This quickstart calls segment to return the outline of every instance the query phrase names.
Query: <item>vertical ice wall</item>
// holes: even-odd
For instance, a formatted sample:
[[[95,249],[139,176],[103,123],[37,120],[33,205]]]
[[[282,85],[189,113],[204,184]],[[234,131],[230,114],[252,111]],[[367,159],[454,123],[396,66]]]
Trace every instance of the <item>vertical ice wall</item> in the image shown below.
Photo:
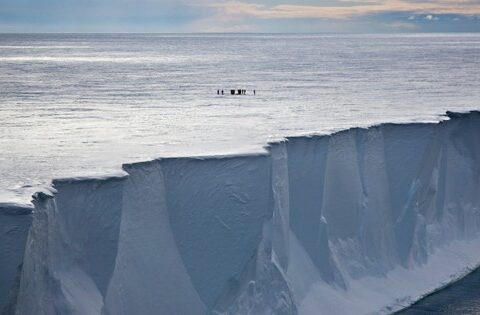
[[[241,296],[246,293],[244,285],[254,279],[249,271],[266,278],[257,287],[267,295],[271,278],[285,286],[284,280],[271,261],[271,241],[262,241],[264,235],[270,234],[271,223],[266,223],[271,217],[271,163],[268,155],[260,156],[167,159],[123,166],[129,177],[85,180],[63,180],[54,182],[57,192],[54,196],[38,195],[35,199],[35,222],[30,232],[16,313],[25,314],[38,310],[43,314],[65,313],[76,314],[149,314],[168,313],[199,314],[222,309],[222,301],[238,300],[239,308],[266,307],[262,299],[256,304],[242,305]],[[271,303],[277,303],[277,298],[272,296]]]
[[[451,120],[437,124],[382,125],[366,129],[353,129],[326,136],[293,138],[270,146],[268,155],[197,158],[175,158],[125,165],[126,177],[101,179],[54,181],[57,192],[52,196],[38,194],[35,199],[35,213],[25,252],[16,306],[16,314],[147,314],[170,313],[195,314],[273,314],[364,313],[393,310],[412,292],[417,297],[450,280],[451,276],[480,261],[476,252],[463,252],[456,261],[437,262],[452,252],[449,244],[480,244],[480,113],[450,115]],[[419,277],[417,271],[436,270],[427,279]],[[14,283],[12,275],[2,267],[2,273]],[[398,274],[408,279],[408,286],[399,281]]]
[[[244,266],[242,272],[237,276],[229,280],[223,290],[212,311],[213,314],[272,314],[285,315],[297,313],[295,302],[285,274],[288,267],[289,251],[289,209],[287,152],[285,143],[271,145],[269,164],[265,164],[267,173],[263,179],[267,185],[264,199],[267,203],[263,205],[267,211],[261,223],[256,226],[261,227],[261,237],[254,245],[256,249],[251,257]]]
[[[414,237],[418,237],[419,231],[415,232],[415,229],[421,229],[422,219],[412,206],[416,203],[415,192],[419,180],[422,180],[419,172],[427,172],[428,165],[437,154],[428,150],[433,141],[436,131],[445,129],[437,125],[427,124],[412,124],[404,126],[387,124],[381,127],[384,139],[385,157],[385,168],[388,179],[388,188],[390,192],[390,196],[392,211],[392,220],[393,228],[396,240],[396,251],[400,263],[404,266],[408,267],[412,255],[416,254],[410,250],[416,241]]]
[[[205,307],[194,287],[182,261],[169,223],[163,169],[159,160],[147,163],[141,163],[123,166],[130,175],[123,188],[123,205],[119,236],[119,245],[115,263],[115,268],[106,297],[103,313],[115,315],[142,314],[198,314],[204,312]]]
[[[288,269],[289,253],[290,215],[289,177],[288,170],[288,155],[286,143],[283,142],[278,144],[273,145],[269,148],[271,156],[271,178],[272,206],[273,210],[272,215],[272,252],[273,258],[284,272]]]
[[[325,307],[325,312],[358,313],[394,309],[404,304],[398,300],[412,298],[406,288],[414,291],[411,296],[418,296],[418,291],[435,289],[414,273],[424,267],[433,271],[439,286],[464,268],[480,263],[477,252],[456,254],[465,265],[454,272],[446,267],[459,261],[446,261],[439,267],[437,262],[430,268],[430,256],[441,255],[444,247],[450,253],[449,244],[457,240],[470,244],[469,239],[479,240],[480,194],[480,114],[472,113],[463,115],[450,115],[452,120],[437,124],[383,125],[366,129],[351,129],[328,137],[298,138],[291,139],[288,148],[290,183],[290,219],[294,242],[290,262],[291,268],[286,276],[293,284],[295,297],[302,313],[314,312],[316,308]],[[400,270],[411,270],[410,282],[406,285],[394,279]],[[372,297],[366,306],[359,296]],[[346,288],[344,292],[331,290],[326,287]],[[327,300],[337,298],[339,306]],[[374,282],[370,276],[379,277]],[[384,293],[377,292],[383,286]],[[444,273],[452,273],[447,277]]]
[[[14,204],[0,204],[0,314],[9,310],[13,306],[8,303],[13,303],[16,298],[17,287],[19,283],[19,279],[23,257],[27,235],[31,224],[32,216],[32,207]]]
[[[335,264],[329,244],[329,234],[327,222],[322,211],[324,201],[325,179],[329,137],[314,137],[312,138],[295,138],[290,140],[288,144],[288,169],[290,213],[290,228],[311,259],[323,279],[329,283],[336,283],[343,286],[343,280]]]
[[[58,192],[55,196],[36,194],[34,201],[35,209],[33,222],[28,239],[16,309],[16,314],[100,314],[103,304],[103,297],[106,292],[113,269],[118,246],[118,235],[122,202],[123,178],[111,178],[107,181],[98,179],[54,181],[54,185]]]
[[[163,161],[169,219],[178,248],[186,268],[198,293],[208,309],[212,308],[222,290],[228,281],[234,281],[234,277],[239,274],[250,259],[255,253],[262,234],[262,226],[268,214],[270,197],[269,160],[266,156],[252,157],[213,158],[201,160],[197,159],[172,159]]]

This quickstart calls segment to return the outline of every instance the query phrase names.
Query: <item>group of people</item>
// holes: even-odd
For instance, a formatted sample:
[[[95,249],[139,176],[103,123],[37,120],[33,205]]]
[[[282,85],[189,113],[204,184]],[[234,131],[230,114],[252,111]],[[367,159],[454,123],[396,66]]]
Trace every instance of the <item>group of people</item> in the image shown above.
[[[246,95],[247,91],[248,90],[243,89],[239,89],[239,91],[238,89],[236,94],[235,91],[237,90],[230,90],[230,94],[233,95]],[[217,90],[217,95],[224,95],[224,91],[223,89],[221,90]],[[256,95],[256,90],[253,90],[253,95]]]

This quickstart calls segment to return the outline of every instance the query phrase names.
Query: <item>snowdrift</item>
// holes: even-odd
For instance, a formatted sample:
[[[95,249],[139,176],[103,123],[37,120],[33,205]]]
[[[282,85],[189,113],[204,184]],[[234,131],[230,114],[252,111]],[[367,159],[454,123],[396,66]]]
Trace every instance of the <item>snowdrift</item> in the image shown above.
[[[462,114],[448,113],[450,120],[438,123],[386,124],[364,129],[355,128],[327,136],[295,137],[269,146],[266,155],[254,155],[194,158],[171,158],[124,165],[125,177],[54,180],[52,194],[39,193],[34,196],[33,223],[29,210],[0,209],[2,233],[0,304],[6,314],[348,314],[389,313],[407,306],[424,295],[464,275],[480,264],[480,111]]]

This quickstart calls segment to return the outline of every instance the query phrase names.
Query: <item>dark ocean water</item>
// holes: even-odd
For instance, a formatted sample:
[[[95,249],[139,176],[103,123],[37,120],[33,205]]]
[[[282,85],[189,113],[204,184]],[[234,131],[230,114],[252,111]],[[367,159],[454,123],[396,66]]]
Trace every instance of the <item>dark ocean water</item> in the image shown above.
[[[480,314],[480,269],[477,270],[455,283],[423,299],[402,312],[396,313],[399,315],[411,315],[434,314],[452,314],[473,315]]]

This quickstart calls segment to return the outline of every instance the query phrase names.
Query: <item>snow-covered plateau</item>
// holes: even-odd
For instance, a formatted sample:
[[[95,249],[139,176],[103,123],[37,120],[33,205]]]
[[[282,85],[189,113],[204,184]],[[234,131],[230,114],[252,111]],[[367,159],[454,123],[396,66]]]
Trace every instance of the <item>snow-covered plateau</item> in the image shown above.
[[[448,113],[448,119],[435,123],[383,124],[366,128],[354,128],[324,136],[294,137],[269,145],[265,154],[172,158],[123,165],[124,174],[110,177],[56,179],[51,189],[34,195],[33,208],[11,204],[0,205],[0,308],[7,314],[353,314],[390,313],[405,307],[425,295],[463,276],[480,264],[480,112]]]

